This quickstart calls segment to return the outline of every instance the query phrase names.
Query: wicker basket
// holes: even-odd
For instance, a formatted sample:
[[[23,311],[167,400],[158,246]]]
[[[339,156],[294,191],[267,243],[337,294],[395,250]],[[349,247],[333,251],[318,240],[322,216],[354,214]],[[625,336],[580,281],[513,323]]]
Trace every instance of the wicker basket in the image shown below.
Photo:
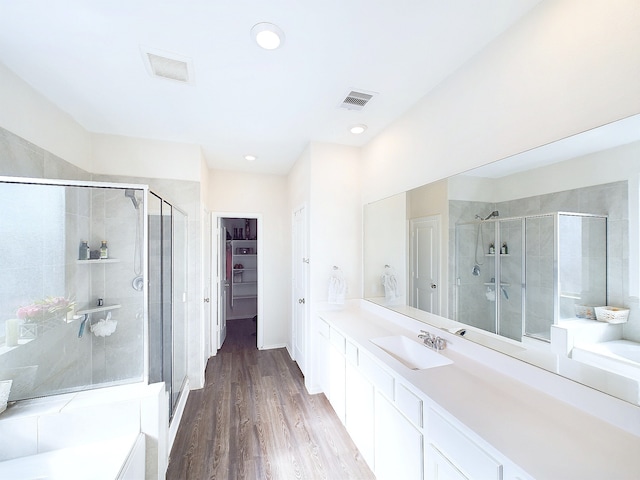
[[[628,322],[629,310],[630,309],[609,306],[605,306],[601,307],[595,307],[596,317],[598,321],[616,324]]]

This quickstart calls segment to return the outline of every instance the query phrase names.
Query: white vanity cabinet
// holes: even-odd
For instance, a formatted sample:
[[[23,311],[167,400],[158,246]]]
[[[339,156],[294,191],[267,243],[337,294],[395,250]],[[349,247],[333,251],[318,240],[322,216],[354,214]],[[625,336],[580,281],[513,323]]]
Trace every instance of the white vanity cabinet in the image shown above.
[[[372,351],[324,320],[319,318],[318,339],[319,370],[326,366],[324,373],[319,373],[320,383],[335,411],[365,460],[374,472],[378,480],[462,480],[466,479],[499,480],[533,480],[446,411],[446,405],[439,405],[419,390],[404,377],[396,372]]]

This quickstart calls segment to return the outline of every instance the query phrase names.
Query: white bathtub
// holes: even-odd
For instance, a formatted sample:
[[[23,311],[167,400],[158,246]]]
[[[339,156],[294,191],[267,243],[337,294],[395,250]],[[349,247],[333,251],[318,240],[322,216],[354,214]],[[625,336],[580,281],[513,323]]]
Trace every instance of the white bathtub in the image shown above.
[[[640,382],[640,343],[633,342],[625,340],[615,340],[606,342],[587,344],[580,344],[573,347],[571,356],[575,360],[604,369],[631,378]]]
[[[8,480],[31,479],[66,480],[83,480],[89,478],[99,480],[139,480],[145,478],[145,438],[142,433],[137,436],[127,436],[75,447],[66,448],[0,462],[0,478]]]

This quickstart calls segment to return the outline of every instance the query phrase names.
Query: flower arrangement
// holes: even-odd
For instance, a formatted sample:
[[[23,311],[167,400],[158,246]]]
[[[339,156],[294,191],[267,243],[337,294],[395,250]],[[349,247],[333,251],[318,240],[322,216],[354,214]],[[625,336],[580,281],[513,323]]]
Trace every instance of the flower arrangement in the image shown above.
[[[17,311],[17,317],[29,323],[41,322],[58,317],[66,316],[66,313],[73,310],[75,302],[68,298],[62,297],[57,297],[49,296],[40,301],[36,301],[27,306],[20,307]]]

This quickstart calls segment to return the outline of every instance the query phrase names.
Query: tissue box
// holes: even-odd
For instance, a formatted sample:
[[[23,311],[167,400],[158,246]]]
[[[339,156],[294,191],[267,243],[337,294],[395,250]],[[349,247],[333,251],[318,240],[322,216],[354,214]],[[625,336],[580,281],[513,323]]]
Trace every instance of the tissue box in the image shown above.
[[[610,306],[603,306],[601,307],[595,307],[596,317],[598,321],[616,324],[624,323],[628,321],[629,309]]]

